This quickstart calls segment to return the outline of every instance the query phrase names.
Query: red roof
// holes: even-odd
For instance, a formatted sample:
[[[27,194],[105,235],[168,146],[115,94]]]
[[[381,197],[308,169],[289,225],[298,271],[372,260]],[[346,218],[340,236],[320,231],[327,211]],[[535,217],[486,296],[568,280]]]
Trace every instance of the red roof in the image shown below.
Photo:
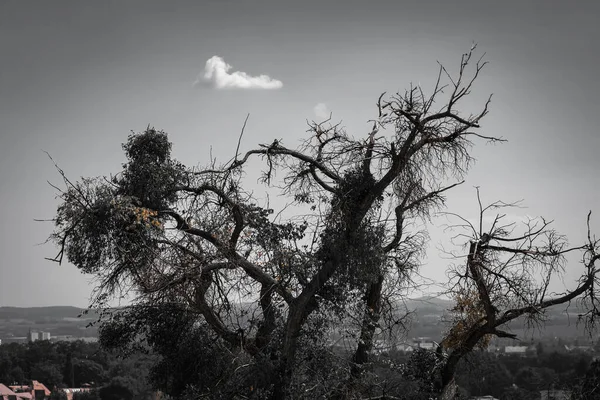
[[[9,390],[5,385],[0,384],[0,396],[7,395],[2,392],[2,387],[9,391],[11,395],[15,395],[19,398],[24,399],[31,399],[35,397],[35,391],[43,391],[46,398],[51,395],[51,391],[43,384],[37,381],[33,380],[31,386],[27,385],[19,385],[11,386]]]
[[[16,393],[19,394],[19,392],[24,392],[31,391],[31,388],[27,385],[9,385],[9,388]]]
[[[39,390],[43,390],[44,391],[46,396],[50,396],[51,392],[45,385],[35,380],[33,380],[32,383],[33,388],[31,388],[35,391]]]
[[[0,383],[0,396],[16,395],[13,391],[6,386],[4,384]]]
[[[16,396],[16,394],[9,388],[3,384],[0,383],[0,400],[9,400],[12,398],[14,399],[13,395],[14,396]]]

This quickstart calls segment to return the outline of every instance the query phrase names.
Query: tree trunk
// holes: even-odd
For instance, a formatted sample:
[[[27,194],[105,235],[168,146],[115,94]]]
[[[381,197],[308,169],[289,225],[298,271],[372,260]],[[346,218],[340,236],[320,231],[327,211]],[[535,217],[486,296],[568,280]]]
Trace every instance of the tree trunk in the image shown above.
[[[353,377],[357,377],[361,375],[363,365],[369,361],[369,353],[372,351],[374,334],[380,318],[381,304],[381,293],[384,279],[384,275],[379,275],[376,281],[369,284],[366,293],[366,309],[361,328],[360,339],[355,352],[352,358],[353,363],[351,371]]]
[[[362,216],[353,215],[346,231],[342,233],[337,246],[333,246],[328,249],[328,259],[295,300],[290,306],[285,331],[283,342],[283,348],[280,361],[278,373],[275,379],[275,385],[273,393],[271,397],[272,400],[282,400],[286,399],[293,374],[295,360],[297,348],[297,340],[304,323],[308,317],[318,306],[314,296],[322,289],[325,284],[331,277],[341,263],[342,256],[339,249],[344,249],[353,244],[353,234],[362,219]]]
[[[274,389],[271,400],[282,400],[286,399],[291,381],[297,346],[297,341],[303,322],[303,311],[300,307],[294,306],[290,310],[286,324],[286,329],[283,341],[283,347]]]
[[[486,333],[485,328],[483,327],[479,327],[472,331],[460,347],[451,352],[441,370],[441,395],[440,400],[446,400],[453,399],[456,394],[457,388],[455,381],[455,374],[459,361],[466,355],[472,351],[479,341]]]
[[[453,400],[456,398],[457,390],[457,386],[453,378],[452,380],[445,385],[438,399],[439,400]]]
[[[283,339],[282,350],[277,376],[274,381],[275,385],[273,394],[271,400],[282,400],[287,398],[293,374],[297,348],[297,343],[300,332],[308,316],[317,308],[317,304],[314,299],[314,295],[303,295],[308,293],[303,293],[290,308],[286,323],[285,334]]]

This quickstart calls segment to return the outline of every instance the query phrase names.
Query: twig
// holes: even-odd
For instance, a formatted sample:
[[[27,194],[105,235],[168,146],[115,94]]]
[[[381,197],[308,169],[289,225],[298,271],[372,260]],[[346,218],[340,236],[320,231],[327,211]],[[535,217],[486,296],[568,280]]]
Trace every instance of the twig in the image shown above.
[[[237,145],[234,159],[235,161],[233,162],[237,162],[237,158],[239,154],[239,150],[241,142],[244,132],[246,125],[250,115],[250,113],[248,113],[246,117],[242,128],[240,134]]]

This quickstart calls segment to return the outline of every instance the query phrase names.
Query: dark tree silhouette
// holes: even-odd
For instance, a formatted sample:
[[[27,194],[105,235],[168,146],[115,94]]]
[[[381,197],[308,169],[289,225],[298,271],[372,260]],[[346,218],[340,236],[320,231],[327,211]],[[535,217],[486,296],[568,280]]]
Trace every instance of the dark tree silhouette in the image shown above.
[[[478,347],[487,347],[492,336],[514,339],[518,337],[502,328],[510,322],[523,316],[530,324],[543,324],[546,309],[577,300],[589,311],[579,316],[591,330],[595,325],[598,314],[598,298],[594,288],[598,280],[595,263],[600,257],[598,253],[600,241],[592,235],[590,227],[591,212],[587,218],[587,243],[569,248],[566,238],[551,228],[551,222],[543,218],[526,220],[521,223],[506,221],[505,209],[517,206],[519,204],[499,201],[483,206],[478,189],[477,198],[479,206],[479,218],[476,225],[457,214],[447,213],[450,217],[459,220],[457,224],[450,225],[449,229],[460,230],[453,239],[463,239],[463,248],[467,249],[466,257],[453,252],[453,256],[466,259],[466,263],[455,265],[451,270],[450,293],[457,302],[452,311],[454,320],[439,348],[443,398],[452,398],[455,389],[454,378],[459,360]],[[576,288],[560,293],[553,293],[550,289],[551,280],[561,276],[566,262],[565,254],[579,251],[582,261],[582,273]],[[485,217],[492,212],[498,212],[486,226]]]
[[[458,112],[457,107],[470,92],[485,63],[480,59],[473,62],[473,49],[462,57],[457,75],[451,76],[442,65],[430,95],[419,86],[411,86],[405,93],[379,97],[371,130],[363,137],[353,138],[338,124],[309,122],[308,137],[298,148],[288,148],[279,139],[239,154],[242,133],[233,159],[222,165],[211,159],[207,167],[186,167],[172,158],[167,134],[149,127],[144,133],[132,134],[123,146],[127,160],[121,172],[113,177],[85,178],[73,183],[59,168],[63,181],[52,240],[60,247],[54,261],[61,262],[65,256],[83,272],[93,274],[99,281],[93,305],[103,308],[111,298],[126,293],[135,294],[135,306],[159,309],[168,305],[193,316],[197,326],[228,355],[236,382],[247,382],[237,393],[279,399],[305,395],[331,397],[330,389],[349,397],[359,391],[377,328],[399,322],[394,300],[406,288],[423,255],[426,232],[413,229],[415,222],[444,207],[445,193],[461,183],[471,162],[471,140],[502,141],[479,133],[481,119],[488,113],[489,100],[475,113]],[[480,296],[481,309],[458,321],[439,352],[442,391],[453,381],[456,363],[488,334],[507,335],[498,328],[509,320],[588,293],[591,283],[583,283],[577,291],[557,299],[545,299],[546,293],[530,292],[537,302],[521,303],[518,289],[505,313],[498,310],[506,304],[488,301],[490,289],[480,277],[493,254],[507,252],[513,261],[529,265],[532,249],[508,248],[503,243],[529,243],[543,232],[533,228],[521,239],[508,239],[506,231],[495,226],[485,236],[481,230],[473,242],[467,264],[469,273],[459,280],[457,296]],[[325,349],[326,333],[335,325],[357,320],[348,326],[357,339],[352,357],[340,366],[339,385],[332,389],[311,379],[319,374],[304,365],[311,361],[297,355],[301,349]],[[263,159],[265,167],[260,180],[288,202],[275,212],[267,201],[262,203],[244,188],[253,158]],[[546,266],[550,276],[556,271],[556,261],[564,251],[552,235],[547,249],[537,249],[534,261]],[[594,276],[595,247],[589,242],[586,276]],[[141,330],[123,330],[122,340],[134,342],[145,339]],[[267,379],[252,380],[254,368],[259,365]],[[514,279],[508,276],[502,290],[514,290]],[[502,280],[500,271],[489,279]]]
[[[600,399],[600,360],[594,360],[591,364],[580,384],[574,392],[574,398],[585,400],[595,400]]]
[[[75,387],[74,370],[73,361],[71,352],[67,352],[63,375],[64,379],[63,381],[67,386],[68,387],[73,388]]]
[[[148,128],[143,134],[132,135],[123,147],[128,160],[116,177],[71,181],[60,171],[67,188],[61,192],[53,239],[61,249],[54,260],[61,262],[64,256],[84,272],[96,275],[99,281],[95,305],[101,305],[118,292],[134,290],[141,305],[173,303],[194,311],[218,339],[235,351],[270,361],[273,372],[270,383],[273,398],[283,398],[290,394],[298,347],[307,336],[303,329],[323,320],[336,324],[327,317],[334,311],[343,316],[351,314],[361,322],[355,327],[359,341],[352,360],[350,384],[359,377],[373,345],[373,336],[383,314],[393,318],[391,298],[398,287],[405,287],[423,252],[425,233],[411,230],[411,220],[428,217],[431,211],[444,205],[444,193],[459,184],[470,163],[470,138],[500,141],[477,133],[480,121],[487,113],[489,100],[478,113],[463,115],[455,108],[469,93],[485,62],[476,61],[471,78],[467,78],[472,51],[462,57],[458,74],[454,78],[441,66],[433,92],[427,96],[420,86],[412,86],[405,93],[379,98],[372,130],[363,138],[356,139],[328,121],[309,124],[309,138],[297,149],[290,149],[277,140],[236,156],[223,166],[212,160],[208,168],[188,168],[170,158],[171,145],[164,133]],[[242,186],[245,166],[253,156],[266,160],[263,183],[281,188],[289,203],[279,213],[259,204]],[[232,293],[252,304],[249,308],[232,304]],[[328,325],[322,323],[320,333],[310,329],[315,346]],[[284,178],[276,182],[275,173],[283,169]]]

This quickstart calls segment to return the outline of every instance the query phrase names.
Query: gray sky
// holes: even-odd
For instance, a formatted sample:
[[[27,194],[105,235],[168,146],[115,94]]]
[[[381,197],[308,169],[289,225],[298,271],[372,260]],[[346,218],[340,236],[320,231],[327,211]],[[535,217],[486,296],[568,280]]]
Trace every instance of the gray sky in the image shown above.
[[[91,285],[72,265],[59,265],[43,260],[56,254],[52,245],[40,245],[52,230],[51,224],[34,222],[33,218],[51,218],[57,205],[54,191],[45,181],[61,182],[43,150],[48,151],[72,179],[116,172],[124,158],[120,147],[130,130],[141,131],[149,124],[169,132],[176,158],[188,164],[206,163],[210,147],[222,161],[232,155],[245,114],[251,113],[242,148],[279,138],[292,147],[305,133],[305,120],[315,118],[315,106],[330,111],[355,137],[368,132],[367,120],[375,116],[375,102],[380,92],[403,90],[411,81],[429,87],[435,78],[438,60],[454,70],[461,55],[475,40],[490,62],[469,100],[460,109],[475,112],[489,93],[494,93],[490,114],[483,122],[483,133],[509,139],[504,145],[478,144],[473,153],[478,160],[464,186],[450,194],[450,209],[470,216],[476,204],[473,186],[478,184],[486,201],[525,199],[528,214],[554,217],[556,228],[569,236],[574,244],[584,239],[586,211],[596,210],[595,228],[600,232],[600,184],[598,177],[600,137],[595,119],[599,112],[600,82],[598,78],[600,3],[596,1],[379,1],[160,1],[4,1],[0,5],[0,305],[86,305]],[[215,54],[233,67],[229,72],[243,71],[252,76],[264,74],[283,83],[281,88],[272,90],[220,89],[204,84],[192,85]],[[443,279],[445,264],[436,255],[433,242],[430,261],[422,270],[426,276]],[[576,279],[578,264],[568,265],[566,284]]]

